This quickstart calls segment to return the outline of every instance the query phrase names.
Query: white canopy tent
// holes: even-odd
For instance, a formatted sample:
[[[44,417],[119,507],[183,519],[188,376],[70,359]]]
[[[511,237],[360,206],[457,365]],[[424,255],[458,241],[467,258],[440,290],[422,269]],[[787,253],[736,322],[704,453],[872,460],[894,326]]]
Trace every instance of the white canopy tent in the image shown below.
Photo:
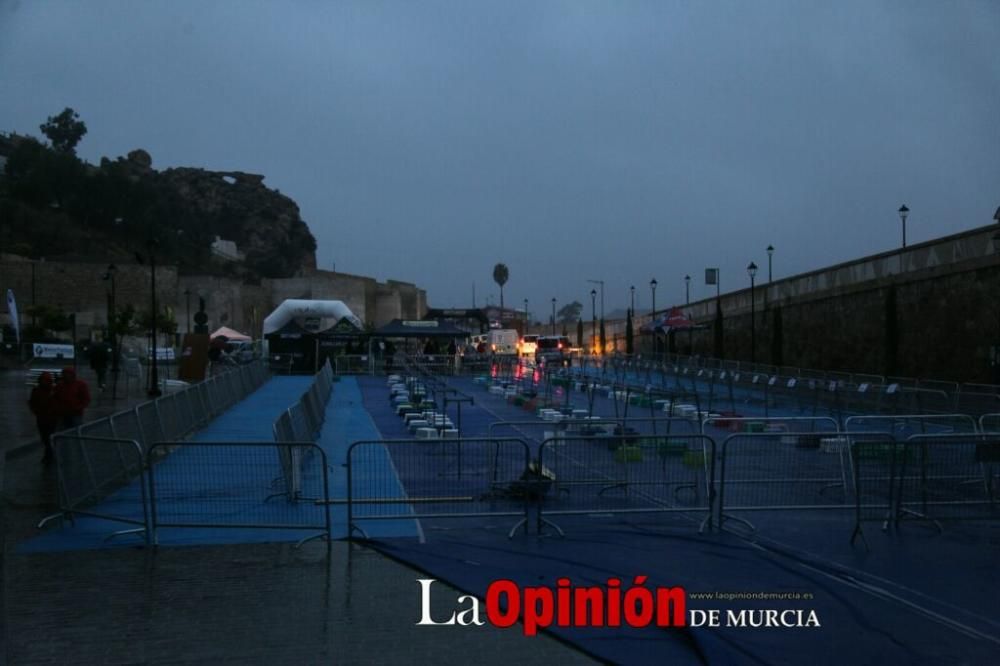
[[[210,338],[213,339],[220,336],[223,336],[232,342],[252,341],[251,337],[224,326],[210,334]]]
[[[319,300],[287,299],[263,320],[263,332],[264,336],[279,330],[289,322],[297,318],[330,318],[337,322],[346,318],[359,329],[363,328],[363,324],[343,302],[338,300]]]

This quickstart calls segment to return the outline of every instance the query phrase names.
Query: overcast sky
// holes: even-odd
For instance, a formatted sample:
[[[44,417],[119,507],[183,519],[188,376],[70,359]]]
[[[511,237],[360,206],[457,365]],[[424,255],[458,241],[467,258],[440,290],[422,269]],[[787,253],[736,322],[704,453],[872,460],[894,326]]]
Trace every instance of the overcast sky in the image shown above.
[[[552,297],[589,303],[590,279],[605,280],[607,311],[628,303],[628,286],[635,284],[640,307],[649,307],[649,279],[658,279],[657,307],[684,302],[684,274],[692,275],[692,300],[715,293],[703,284],[705,266],[720,266],[723,291],[750,285],[744,268],[753,259],[766,277],[766,245],[773,244],[776,278],[900,246],[901,229],[896,210],[904,202],[911,210],[906,232],[910,244],[989,223],[1000,201],[1000,3],[995,0],[856,1],[628,2],[407,1],[309,2],[63,2],[0,0],[0,130],[40,135],[38,124],[68,105],[77,110],[90,128],[77,152],[91,162],[142,147],[151,153],[156,168],[188,166],[262,173],[268,185],[294,198],[317,241],[321,268],[413,282],[426,289],[431,306],[469,306],[474,284],[478,303],[500,300],[491,267],[502,260],[511,270],[504,301],[546,318]]]

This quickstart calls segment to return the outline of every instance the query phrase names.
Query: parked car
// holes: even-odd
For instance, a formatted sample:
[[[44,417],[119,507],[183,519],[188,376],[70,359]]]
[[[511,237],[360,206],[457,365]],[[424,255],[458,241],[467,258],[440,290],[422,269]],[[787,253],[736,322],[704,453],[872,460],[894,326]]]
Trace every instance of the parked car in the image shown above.
[[[547,365],[557,364],[564,365],[570,360],[569,351],[571,344],[568,337],[564,336],[540,336],[537,341],[537,347],[535,355],[536,362]]]

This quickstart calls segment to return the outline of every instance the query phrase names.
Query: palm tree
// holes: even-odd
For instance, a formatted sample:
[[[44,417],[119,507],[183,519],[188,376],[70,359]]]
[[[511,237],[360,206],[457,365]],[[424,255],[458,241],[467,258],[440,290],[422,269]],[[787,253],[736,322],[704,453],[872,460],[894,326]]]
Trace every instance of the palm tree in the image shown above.
[[[507,282],[509,275],[508,267],[504,263],[499,263],[494,266],[493,273],[493,278],[500,288],[500,318],[503,318],[504,303],[503,296],[503,285]]]

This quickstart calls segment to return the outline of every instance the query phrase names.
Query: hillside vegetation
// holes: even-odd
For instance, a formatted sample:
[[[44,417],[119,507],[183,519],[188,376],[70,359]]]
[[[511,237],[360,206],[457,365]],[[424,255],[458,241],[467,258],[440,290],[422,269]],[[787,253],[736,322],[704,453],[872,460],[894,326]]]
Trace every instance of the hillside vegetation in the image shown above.
[[[154,240],[158,263],[177,264],[182,272],[204,272],[238,275],[250,280],[293,276],[303,267],[315,267],[315,241],[293,200],[263,185],[263,176],[238,172],[217,172],[191,168],[153,169],[151,157],[142,149],[113,160],[104,157],[98,166],[82,161],[75,154],[75,145],[86,131],[84,124],[57,126],[69,109],[41,127],[50,140],[49,146],[32,137],[0,134],[0,155],[7,161],[0,173],[0,246],[3,252],[52,259],[111,261],[149,252],[149,242]],[[241,262],[224,261],[212,254],[211,243],[218,237],[235,242],[244,256]]]

